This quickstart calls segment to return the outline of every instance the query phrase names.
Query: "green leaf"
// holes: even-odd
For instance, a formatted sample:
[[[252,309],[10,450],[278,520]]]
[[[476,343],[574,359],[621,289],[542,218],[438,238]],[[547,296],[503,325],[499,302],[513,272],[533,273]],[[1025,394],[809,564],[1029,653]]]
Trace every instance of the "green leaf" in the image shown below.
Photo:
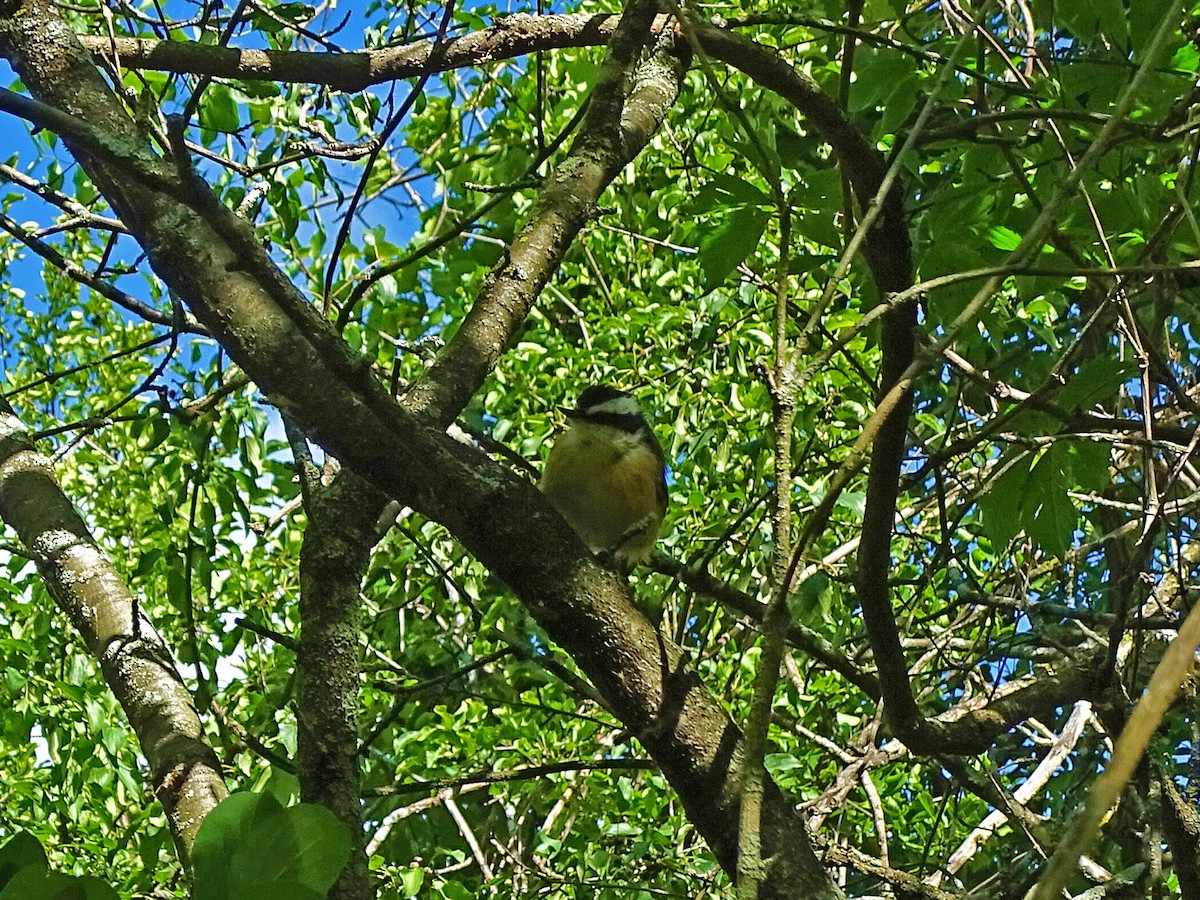
[[[1043,492],[1039,494],[1032,514],[1023,516],[1025,531],[1032,540],[1049,553],[1060,556],[1070,548],[1074,533],[1079,523],[1078,511],[1060,484],[1047,484]]]
[[[831,593],[828,589],[830,584],[830,578],[823,572],[816,572],[804,581],[789,599],[789,606],[796,620],[815,629],[828,622],[831,608]]]
[[[1002,463],[1003,473],[994,480],[978,501],[982,516],[982,525],[992,544],[992,552],[1001,552],[1022,529],[1021,506],[1033,460],[1031,455],[1026,454],[1013,461]]]
[[[710,291],[723,284],[731,272],[755,250],[770,216],[768,212],[756,207],[741,207],[733,210],[719,227],[713,230],[700,244],[698,256],[704,275],[705,292]]]
[[[1024,527],[1030,538],[1051,553],[1060,554],[1069,548],[1079,520],[1078,511],[1066,493],[1073,485],[1067,476],[1066,467],[1069,462],[1069,448],[1056,444],[1041,457],[1030,473],[1027,498],[1022,506]]]
[[[439,893],[447,900],[475,900],[475,895],[463,885],[457,882],[445,882],[438,886]]]
[[[1138,375],[1140,370],[1138,360],[1131,358],[1123,360],[1114,356],[1094,356],[1084,360],[1076,374],[1056,396],[1056,401],[1065,411],[1074,412],[1084,410],[1103,400],[1114,400],[1119,387]]]
[[[770,196],[754,184],[742,178],[724,173],[713,173],[698,193],[695,203],[695,212],[700,213],[725,207],[766,205],[770,203]]]
[[[1171,67],[1179,71],[1194,75],[1200,67],[1200,49],[1190,42],[1186,42],[1176,50],[1171,62]]]
[[[237,104],[228,86],[220,83],[212,83],[206,90],[199,105],[199,118],[202,129],[228,134],[235,132],[240,124]]]
[[[147,452],[155,449],[170,437],[172,432],[170,422],[166,419],[156,410],[152,410],[150,416],[146,421],[146,429],[142,434],[138,442],[140,450]]]
[[[235,894],[229,900],[322,900],[326,897],[327,891],[318,891],[299,883],[280,880],[276,882],[267,883],[257,882],[239,885]]]
[[[1067,493],[1073,486],[1067,472],[1071,457],[1070,446],[1056,444],[1038,456],[1027,454],[1015,460],[979,500],[984,526],[997,551],[1006,546],[1021,531],[1050,554],[1062,554],[1071,546],[1075,531],[1079,524],[1079,513]]]
[[[1058,14],[1079,42],[1090,43],[1101,35],[1106,36],[1123,49],[1129,39],[1128,24],[1125,7],[1120,0],[1065,0],[1058,6]],[[1159,18],[1148,9],[1144,14],[1150,23],[1157,24]],[[1141,0],[1139,0],[1136,18],[1143,15]]]
[[[350,838],[344,825],[325,807],[314,804],[300,804],[284,810],[282,814],[260,824],[252,838],[269,852],[275,847],[294,856],[282,873],[281,878],[293,880],[323,895],[332,885],[349,858],[350,852]]]
[[[801,762],[793,754],[787,753],[767,753],[764,758],[764,766],[773,776],[791,770],[801,768]]]
[[[1111,485],[1113,480],[1111,452],[1111,446],[1106,440],[1077,439],[1079,440],[1061,441],[1057,446],[1068,456],[1064,466],[1070,474],[1072,482],[1081,490],[1099,491]]]
[[[417,896],[424,882],[425,873],[423,869],[416,867],[410,867],[401,871],[399,875],[403,896],[409,898]]]
[[[615,822],[607,824],[604,828],[604,833],[611,836],[626,837],[639,835],[642,833],[642,829],[627,822]]]
[[[302,896],[301,889],[322,897],[336,879],[349,857],[350,839],[346,829],[328,809],[314,804],[302,804],[284,809],[272,795],[247,793],[233,794],[209,814],[198,833],[194,850],[195,882],[195,900],[215,900],[237,887],[240,896],[252,897],[287,896],[279,891],[284,886]]]
[[[208,814],[197,833],[193,849],[193,900],[222,900],[230,895],[236,883],[231,878],[231,861],[239,851],[245,847],[244,840],[258,821],[279,813],[282,809],[274,797],[246,792],[232,794],[220,803]]]
[[[988,229],[987,235],[989,242],[995,247],[1003,251],[1010,252],[1016,250],[1021,242],[1021,235],[1006,226],[994,226]]]
[[[8,879],[0,893],[0,900],[118,900],[118,894],[111,886],[95,876],[72,876],[50,871],[41,865],[33,864],[21,869]]]
[[[8,840],[0,849],[0,887],[6,885],[18,871],[30,867],[45,869],[49,866],[46,854],[38,840],[30,833],[21,831]]]

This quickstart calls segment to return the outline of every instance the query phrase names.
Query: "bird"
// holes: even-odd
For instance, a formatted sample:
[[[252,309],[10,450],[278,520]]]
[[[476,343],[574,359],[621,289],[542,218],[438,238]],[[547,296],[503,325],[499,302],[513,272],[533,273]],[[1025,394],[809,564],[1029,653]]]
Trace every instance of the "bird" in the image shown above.
[[[571,423],[550,450],[539,486],[546,498],[559,511],[592,552],[613,560],[626,574],[649,557],[655,545],[667,509],[668,497],[663,450],[635,399],[630,393],[605,385],[592,385],[581,391],[575,408],[562,408]]]

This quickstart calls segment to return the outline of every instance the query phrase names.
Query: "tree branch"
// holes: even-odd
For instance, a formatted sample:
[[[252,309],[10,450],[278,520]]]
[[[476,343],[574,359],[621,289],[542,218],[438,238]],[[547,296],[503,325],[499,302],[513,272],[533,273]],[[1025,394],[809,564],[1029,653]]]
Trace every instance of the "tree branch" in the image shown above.
[[[137,600],[107,557],[103,555],[87,528],[60,487],[46,457],[36,450],[8,402],[0,398],[0,516],[18,532],[26,551],[35,562],[49,592],[100,663],[105,680],[124,709],[148,763],[151,786],[163,806],[181,859],[187,864],[198,827],[209,811],[227,795],[216,755],[207,742],[192,697],[177,670],[170,651],[138,606]]]
[[[104,58],[115,54],[124,66],[214,77],[323,85],[351,93],[385,82],[485,64],[542,50],[603,45],[616,32],[620,15],[539,15],[517,14],[501,18],[489,28],[446,41],[434,54],[435,41],[345,53],[240,49],[187,42],[84,35],[78,35],[78,41],[92,53]],[[658,15],[654,30],[662,30],[668,17]]]
[[[308,520],[300,552],[300,636],[297,652],[299,675],[297,714],[297,770],[302,801],[323,804],[345,824],[351,837],[351,857],[328,895],[335,900],[368,900],[375,895],[368,871],[361,806],[358,723],[360,674],[361,584],[374,546],[381,536],[376,524],[388,498],[349,470],[342,469],[328,485],[321,483],[320,470],[313,465],[303,436],[289,423],[288,436],[303,489],[304,507]]]

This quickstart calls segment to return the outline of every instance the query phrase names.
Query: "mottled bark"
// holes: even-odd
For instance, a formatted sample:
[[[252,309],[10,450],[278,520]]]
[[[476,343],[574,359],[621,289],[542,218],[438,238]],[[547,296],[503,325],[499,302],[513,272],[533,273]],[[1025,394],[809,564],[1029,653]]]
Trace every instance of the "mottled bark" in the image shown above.
[[[92,654],[99,660],[104,678],[125,711],[147,761],[151,786],[164,808],[181,859],[187,864],[198,827],[210,810],[227,795],[218,760],[206,740],[193,700],[177,670],[170,651],[140,609],[135,619],[136,599],[109,559],[103,554],[56,480],[47,457],[36,451],[10,405],[0,398],[0,517],[16,531],[60,609],[66,614]]]
[[[215,77],[325,85],[342,91],[358,91],[375,84],[463,67],[484,65],[542,50],[595,46],[605,43],[614,32],[621,17],[610,14],[570,14],[541,16],[518,14],[501,18],[492,27],[447,40],[435,50],[435,40],[354,52],[341,53],[244,49],[174,40],[162,41],[135,38],[80,35],[79,40],[89,51],[102,56],[116,56],[124,67],[150,69]],[[667,16],[659,16],[660,23],[665,23]]]
[[[1171,778],[1156,770],[1152,775],[1158,782],[1162,796],[1163,816],[1163,831],[1174,857],[1174,867],[1183,897],[1200,897],[1200,814],[1193,803],[1187,802]]]
[[[358,719],[360,684],[361,584],[373,547],[380,535],[375,523],[387,501],[379,491],[345,469],[328,485],[321,484],[319,473],[310,466],[302,476],[307,523],[300,558],[300,603],[301,629],[298,653],[299,685],[297,755],[301,800],[325,805],[345,824],[351,835],[352,857],[328,895],[333,900],[368,900],[376,895],[368,874],[361,809]]]

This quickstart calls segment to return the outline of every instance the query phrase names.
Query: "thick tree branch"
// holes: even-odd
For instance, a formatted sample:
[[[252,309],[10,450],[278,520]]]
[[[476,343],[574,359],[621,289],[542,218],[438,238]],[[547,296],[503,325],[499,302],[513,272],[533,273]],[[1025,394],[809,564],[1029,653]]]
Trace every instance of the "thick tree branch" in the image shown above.
[[[1183,897],[1200,896],[1200,815],[1193,804],[1187,802],[1171,778],[1155,767],[1152,773],[1162,793],[1163,806],[1162,815],[1164,833],[1174,855],[1174,867]]]
[[[347,828],[351,838],[352,856],[328,895],[335,900],[367,900],[375,895],[368,871],[361,805],[358,728],[361,616],[360,589],[372,549],[381,535],[376,523],[388,499],[349,470],[342,469],[327,486],[312,461],[301,430],[288,421],[287,433],[300,479],[307,522],[300,554],[300,638],[298,647],[297,768],[302,801],[319,803],[330,809]]]
[[[300,611],[302,624],[298,652],[300,677],[297,716],[297,761],[302,801],[325,804],[346,825],[351,835],[353,855],[331,892],[329,897],[350,900],[375,896],[367,871],[359,786],[358,722],[359,686],[360,587],[372,549],[378,537],[375,525],[383,502],[381,493],[346,470],[314,502],[305,504],[309,520],[300,557]]]
[[[71,621],[92,654],[99,660],[105,680],[125,711],[150,768],[150,783],[164,808],[180,857],[186,864],[201,820],[227,793],[216,756],[208,744],[191,695],[177,671],[169,649],[137,606],[136,599],[110,561],[105,557],[58,484],[47,458],[36,451],[8,402],[0,398],[0,516],[17,531],[28,554],[34,560],[51,596]]]
[[[1021,722],[1031,718],[1050,718],[1059,709],[1084,699],[1095,699],[1097,675],[1104,661],[1105,649],[1102,645],[1077,649],[1070,657],[1061,658],[1029,677],[1008,683],[987,694],[980,694],[963,701],[937,717],[931,725],[936,734],[936,744],[919,752],[937,755],[970,755],[984,752],[993,745],[997,738]]]
[[[85,35],[78,36],[83,46],[99,57],[117,56],[123,66],[216,77],[323,85],[352,93],[375,84],[514,58],[536,51],[602,45],[611,38],[621,17],[617,15],[562,14],[541,16],[518,14],[501,18],[490,28],[448,40],[435,52],[435,41],[340,54],[317,52],[240,49],[196,43]],[[655,24],[660,31],[668,17],[660,15]]]

